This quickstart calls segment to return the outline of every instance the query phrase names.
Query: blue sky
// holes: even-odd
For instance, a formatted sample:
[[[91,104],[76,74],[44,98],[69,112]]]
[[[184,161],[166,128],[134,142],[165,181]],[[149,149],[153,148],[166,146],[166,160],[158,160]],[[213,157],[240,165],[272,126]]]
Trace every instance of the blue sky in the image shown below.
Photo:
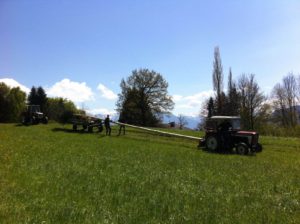
[[[213,52],[215,45],[220,47],[224,76],[226,83],[229,66],[232,68],[234,79],[243,73],[254,73],[262,90],[266,93],[289,72],[300,73],[300,1],[293,0],[245,1],[240,0],[212,1],[188,0],[184,1],[166,0],[131,1],[55,0],[48,1],[38,0],[0,0],[0,79],[12,85],[23,85],[25,89],[34,86],[44,86],[49,96],[63,96],[75,101],[79,107],[83,106],[90,111],[96,113],[112,113],[115,108],[116,96],[120,91],[119,84],[122,78],[128,77],[133,69],[148,68],[161,73],[169,83],[169,93],[174,96],[176,105],[174,113],[179,114],[195,115],[199,113],[202,102],[212,93],[212,75]]]

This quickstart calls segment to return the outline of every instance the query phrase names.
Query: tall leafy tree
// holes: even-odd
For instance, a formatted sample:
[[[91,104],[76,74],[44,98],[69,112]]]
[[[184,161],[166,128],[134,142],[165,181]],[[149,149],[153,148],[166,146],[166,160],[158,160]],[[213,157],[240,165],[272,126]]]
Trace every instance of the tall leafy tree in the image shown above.
[[[73,102],[66,99],[60,98],[48,98],[47,105],[47,112],[46,110],[49,119],[60,122],[64,123],[68,121],[67,120],[71,118],[73,114],[79,112]]]
[[[222,96],[223,90],[223,70],[220,53],[219,47],[215,47],[214,52],[213,71],[212,75],[213,79],[213,86],[214,90],[216,93],[217,109],[217,113],[218,115],[222,115],[223,111],[223,94]]]
[[[25,103],[26,95],[23,91],[21,91],[19,87],[11,88],[6,85],[7,84],[1,83],[0,84],[0,122],[17,122],[20,120],[20,116],[23,111],[25,107]]]
[[[173,109],[174,104],[171,98],[168,94],[168,84],[162,75],[152,70],[144,69],[134,70],[130,76],[126,80],[122,80],[120,85],[121,91],[117,104],[117,109],[122,115],[127,117],[127,123],[133,123],[148,126],[154,125],[157,123],[160,113],[168,112]],[[136,116],[132,118],[131,117],[130,113],[134,113]]]

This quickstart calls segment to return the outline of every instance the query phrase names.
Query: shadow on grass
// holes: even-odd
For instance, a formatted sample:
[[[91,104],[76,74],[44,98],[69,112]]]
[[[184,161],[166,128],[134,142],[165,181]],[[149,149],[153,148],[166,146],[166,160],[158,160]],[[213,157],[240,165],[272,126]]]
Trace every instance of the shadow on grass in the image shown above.
[[[223,149],[215,151],[210,151],[204,148],[199,147],[197,148],[205,153],[211,154],[226,155],[233,155],[248,156],[254,156],[257,154],[255,153],[249,152],[248,154],[244,155],[239,154],[232,149],[233,150],[223,150]]]
[[[64,128],[53,128],[52,131],[54,132],[58,132],[73,133],[86,134],[101,133],[97,131],[95,132],[89,132],[83,129],[79,130],[76,130],[76,131],[72,129]]]
[[[26,127],[30,125],[19,124],[15,124],[15,127]]]
[[[24,124],[18,123],[20,124],[15,124],[15,127],[29,127],[39,125],[47,125],[42,123],[36,124]]]

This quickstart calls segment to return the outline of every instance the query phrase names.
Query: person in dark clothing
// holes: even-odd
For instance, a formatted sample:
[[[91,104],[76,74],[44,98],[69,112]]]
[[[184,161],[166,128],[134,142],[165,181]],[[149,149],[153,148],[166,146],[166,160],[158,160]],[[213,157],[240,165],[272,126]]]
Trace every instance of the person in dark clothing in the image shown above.
[[[120,124],[119,127],[119,131],[118,135],[120,135],[123,129],[123,135],[125,135],[125,125]],[[118,122],[122,123],[126,123],[125,119],[120,115]]]
[[[109,135],[110,137],[111,133],[110,120],[109,116],[108,114],[104,121],[104,123],[106,131],[106,135]]]
[[[231,143],[230,140],[232,138],[230,138],[232,127],[232,126],[229,121],[225,121],[220,125],[219,129],[220,133],[220,135],[223,146],[225,149],[230,148]]]

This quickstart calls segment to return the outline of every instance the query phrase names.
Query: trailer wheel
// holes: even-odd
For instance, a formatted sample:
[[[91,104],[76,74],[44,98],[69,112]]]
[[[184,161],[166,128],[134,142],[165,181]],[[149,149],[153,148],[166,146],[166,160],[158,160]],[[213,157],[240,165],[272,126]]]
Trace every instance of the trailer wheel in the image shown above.
[[[218,148],[218,144],[219,146],[218,140],[216,136],[209,136],[206,140],[206,148],[210,151],[216,151]]]
[[[236,146],[236,150],[237,154],[243,155],[247,155],[249,152],[248,146],[244,143],[238,143]]]

